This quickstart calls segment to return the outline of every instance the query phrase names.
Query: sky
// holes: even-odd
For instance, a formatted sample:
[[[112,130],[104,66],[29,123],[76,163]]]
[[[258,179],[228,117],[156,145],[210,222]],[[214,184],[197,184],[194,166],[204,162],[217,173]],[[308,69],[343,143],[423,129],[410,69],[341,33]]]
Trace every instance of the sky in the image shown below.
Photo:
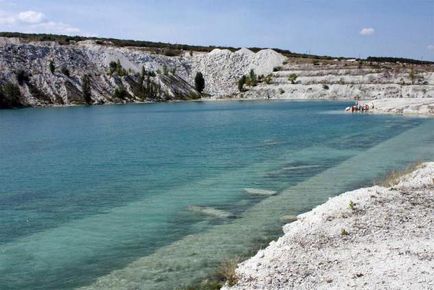
[[[0,0],[0,31],[65,34],[167,42],[200,45],[211,45],[241,47],[266,47],[286,49],[295,52],[323,55],[355,57],[380,56],[404,57],[428,60],[434,60],[434,0],[229,0],[92,0]]]

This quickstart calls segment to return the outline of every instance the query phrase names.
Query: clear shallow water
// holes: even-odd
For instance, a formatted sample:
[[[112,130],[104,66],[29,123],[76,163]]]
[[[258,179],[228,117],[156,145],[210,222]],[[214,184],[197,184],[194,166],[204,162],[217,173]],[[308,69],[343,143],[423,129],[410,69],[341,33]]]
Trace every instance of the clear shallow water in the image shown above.
[[[224,102],[218,103],[188,103],[12,110],[0,111],[0,289],[48,289],[71,288],[88,285],[92,288],[136,286],[146,289],[170,289],[203,277],[224,257],[243,254],[279,233],[280,217],[285,214],[296,214],[310,209],[333,195],[362,185],[371,184],[373,179],[392,168],[403,167],[410,161],[434,158],[434,123],[432,119],[410,118],[387,116],[340,114],[347,104],[335,102]],[[208,217],[189,210],[191,205],[212,207],[230,212],[235,216],[228,219]],[[243,191],[247,187],[275,190],[280,194],[268,198],[252,196]],[[100,276],[99,284],[91,284]]]

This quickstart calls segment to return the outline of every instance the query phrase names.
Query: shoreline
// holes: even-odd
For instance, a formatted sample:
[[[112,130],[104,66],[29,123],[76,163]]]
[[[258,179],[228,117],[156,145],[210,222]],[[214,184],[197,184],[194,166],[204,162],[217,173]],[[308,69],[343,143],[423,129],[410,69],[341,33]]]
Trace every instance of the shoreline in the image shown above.
[[[390,114],[408,116],[421,116],[434,117],[434,98],[398,98],[394,99],[390,98],[382,98],[384,99],[366,100],[362,100],[359,102],[363,105],[367,103],[370,107],[373,103],[374,107],[370,112],[376,114]]]
[[[231,288],[227,285],[222,288],[226,290],[255,289],[336,289],[352,288],[363,289],[393,288],[410,289],[426,289],[434,286],[434,278],[430,274],[434,265],[434,243],[432,239],[434,224],[432,217],[434,192],[434,161],[420,164],[414,171],[390,179],[386,187],[376,185],[347,192],[332,198],[310,211],[298,216],[296,221],[283,226],[284,235],[264,249],[259,251],[256,255],[238,265],[236,272],[237,282]]]
[[[360,100],[361,105],[366,104],[370,105],[374,104],[374,108],[362,114],[382,114],[415,117],[434,117],[434,98],[398,98],[394,99],[386,98],[381,99],[367,100]],[[170,104],[177,103],[196,103],[231,102],[241,102],[245,101],[250,102],[260,101],[258,102],[268,101],[272,102],[277,101],[306,102],[334,102],[354,102],[354,100],[346,98],[326,99],[287,98],[271,98],[267,99],[261,98],[249,98],[231,97],[227,97],[211,98],[209,97],[201,99],[181,100],[170,100],[162,102],[152,101],[117,103],[91,104],[70,104],[62,105],[40,106],[31,106],[12,108],[6,108],[1,110],[39,109],[52,108],[88,107],[93,107],[118,105],[145,104],[155,104],[166,103]],[[348,113],[343,106],[342,112]]]

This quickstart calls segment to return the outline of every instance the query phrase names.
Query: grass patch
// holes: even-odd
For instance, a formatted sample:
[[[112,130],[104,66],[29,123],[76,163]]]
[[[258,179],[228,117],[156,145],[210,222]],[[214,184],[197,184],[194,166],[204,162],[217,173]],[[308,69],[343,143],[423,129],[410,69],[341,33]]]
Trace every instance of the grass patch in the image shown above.
[[[349,232],[345,229],[341,229],[341,235],[344,236],[348,236],[349,234]]]
[[[384,179],[377,181],[374,182],[374,185],[377,185],[385,187],[392,187],[397,185],[403,176],[407,175],[416,170],[422,167],[423,162],[422,161],[418,161],[416,162],[411,164],[404,169],[402,170],[394,170],[390,172],[386,175]]]
[[[239,262],[239,258],[232,258],[234,259],[230,259],[224,260],[218,268],[217,273],[217,278],[222,281],[226,281],[230,287],[236,284],[238,280],[238,277],[236,273],[236,269]]]
[[[238,277],[236,274],[236,270],[237,266],[241,259],[237,257],[238,258],[227,259],[221,262],[221,263],[214,273],[210,275],[207,279],[200,281],[195,282],[189,286],[185,287],[174,288],[177,290],[218,290],[222,288],[226,283],[230,286],[234,286],[238,281]]]
[[[201,280],[195,281],[188,285],[181,285],[174,290],[218,290],[225,285],[226,281],[229,286],[234,286],[238,282],[239,278],[236,273],[236,269],[238,264],[245,258],[249,258],[255,255],[257,251],[264,248],[268,246],[269,242],[279,237],[280,235],[280,228],[279,224],[276,224],[276,228],[270,229],[269,235],[258,237],[254,240],[254,246],[248,249],[248,251],[244,253],[240,256],[232,258],[227,258],[216,267],[206,278]]]

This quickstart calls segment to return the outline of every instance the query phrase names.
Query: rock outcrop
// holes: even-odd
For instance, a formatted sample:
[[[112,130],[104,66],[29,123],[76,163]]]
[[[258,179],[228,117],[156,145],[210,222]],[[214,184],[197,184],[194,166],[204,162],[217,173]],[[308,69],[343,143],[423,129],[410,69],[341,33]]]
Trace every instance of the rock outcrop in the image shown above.
[[[219,97],[235,94],[237,90],[236,82],[242,75],[247,73],[252,69],[261,73],[270,73],[274,66],[281,65],[286,58],[273,50],[265,50],[254,53],[246,48],[235,52],[217,49],[208,53],[198,52],[184,53],[178,56],[165,56],[143,48],[125,47],[121,48],[88,40],[66,45],[61,45],[55,42],[30,42],[17,38],[0,38],[0,107],[40,106],[139,102],[197,99],[202,96],[194,87],[194,77],[197,72],[202,72],[206,83],[204,92],[206,96]]]
[[[284,226],[284,235],[276,241],[271,242],[269,246],[238,266],[236,273],[238,280],[232,287],[224,286],[224,290],[259,289],[414,289],[432,289],[434,284],[432,272],[434,256],[434,246],[432,239],[434,224],[432,216],[434,203],[434,162],[429,162],[418,166],[417,170],[395,180],[391,179],[384,186],[375,186],[344,193],[334,198],[308,212],[298,216],[298,220]]]
[[[274,67],[281,66],[286,59],[284,56],[270,49],[265,49],[255,53],[245,48],[243,48],[235,52],[225,49],[215,49],[209,53],[196,55],[192,60],[192,66],[195,71],[200,71],[205,75],[205,79],[208,80],[205,91],[215,98],[231,96],[238,94],[237,82],[242,76],[247,74],[253,69],[257,75],[272,73]]]
[[[146,47],[117,47],[107,42],[102,43],[90,40],[63,45],[56,42],[42,41],[32,42],[24,39],[0,37],[0,108],[27,106],[40,106],[143,102],[197,99],[201,97],[212,98],[275,99],[350,99],[357,97],[362,99],[407,98],[434,98],[434,65],[426,64],[413,65],[402,63],[380,63],[350,60],[318,60],[298,58],[288,58],[273,50],[266,49],[256,52],[243,48],[234,52],[227,49],[215,49],[210,52],[185,51],[176,56],[166,56]],[[247,83],[242,93],[238,90],[238,82],[242,76],[246,76],[253,70],[258,81]],[[205,88],[203,94],[195,90],[194,78],[197,72],[201,72],[205,80]]]
[[[388,113],[393,114],[416,115],[421,115],[430,116],[434,115],[434,98],[425,98],[389,98],[379,99],[359,102],[363,105],[366,104],[370,107],[370,112],[383,114]]]
[[[40,42],[28,43],[15,39],[2,39],[0,54],[0,82],[3,88],[7,86],[15,88],[15,95],[2,89],[3,101],[0,105],[4,107],[91,104],[161,101],[180,99],[192,99],[199,98],[200,94],[193,87],[177,74],[168,71],[169,64],[175,67],[176,63],[172,59],[139,52],[129,49],[100,46],[88,41],[71,45],[62,45],[52,42]],[[167,67],[166,71],[159,73],[154,73],[158,65]]]
[[[253,87],[247,87],[245,92],[240,94],[241,98],[256,99],[351,99],[355,97],[363,99],[404,98],[434,98],[434,65],[415,65],[395,63],[387,63],[359,62],[351,60],[311,61],[295,59],[289,59],[287,63],[270,74],[268,82],[262,82]]]

